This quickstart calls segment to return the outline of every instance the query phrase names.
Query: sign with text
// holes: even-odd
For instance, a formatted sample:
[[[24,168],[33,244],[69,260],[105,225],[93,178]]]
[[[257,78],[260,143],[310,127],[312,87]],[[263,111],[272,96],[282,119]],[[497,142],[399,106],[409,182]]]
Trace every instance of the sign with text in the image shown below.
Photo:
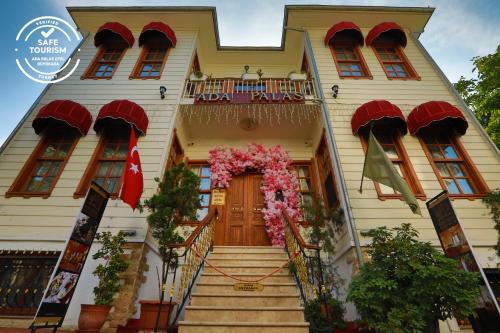
[[[305,97],[303,93],[297,92],[272,93],[260,92],[241,92],[239,93],[212,93],[196,94],[194,98],[194,103],[197,104],[252,104],[254,103],[259,104],[271,104],[294,103],[305,103]]]
[[[456,214],[446,191],[444,191],[426,203],[427,207],[445,255],[450,258],[456,259],[459,263],[461,268],[467,271],[475,272],[479,272],[482,278],[481,285],[481,297],[478,305],[479,309],[476,311],[481,318],[481,312],[487,312],[489,317],[494,316],[500,323],[500,313],[498,305],[491,288],[481,267],[478,263],[474,255],[472,247],[467,238]]]
[[[212,196],[211,205],[218,206],[226,205],[225,204],[225,198],[226,194],[225,190],[221,189],[215,189],[213,190],[212,191]]]
[[[105,209],[110,194],[94,182],[91,185],[81,209],[77,215],[75,224],[69,239],[66,243],[65,249],[59,259],[32,324],[30,328],[61,326],[72,298],[89,252]]]

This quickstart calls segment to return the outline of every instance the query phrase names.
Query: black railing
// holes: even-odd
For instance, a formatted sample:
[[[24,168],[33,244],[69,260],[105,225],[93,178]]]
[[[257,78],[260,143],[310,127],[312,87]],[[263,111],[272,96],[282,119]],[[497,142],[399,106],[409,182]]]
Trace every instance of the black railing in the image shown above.
[[[314,299],[324,299],[326,292],[323,277],[323,269],[320,254],[320,248],[319,246],[306,243],[301,235],[296,223],[292,221],[285,211],[284,214],[285,249],[290,259],[294,257],[290,266],[290,270],[294,277],[300,292],[303,303],[307,304]]]

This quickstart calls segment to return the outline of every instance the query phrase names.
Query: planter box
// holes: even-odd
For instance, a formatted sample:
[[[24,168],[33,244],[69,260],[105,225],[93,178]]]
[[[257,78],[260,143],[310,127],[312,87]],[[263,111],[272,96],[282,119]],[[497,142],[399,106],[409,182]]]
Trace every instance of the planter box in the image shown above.
[[[244,73],[242,76],[242,80],[251,80],[255,81],[260,80],[260,78],[258,74],[256,73]]]
[[[204,73],[201,77],[197,77],[194,73],[191,73],[189,78],[190,80],[191,81],[198,82],[207,81],[205,80],[209,77],[205,74]]]
[[[307,78],[307,74],[305,73],[290,73],[289,75],[289,79],[293,81],[305,81]]]

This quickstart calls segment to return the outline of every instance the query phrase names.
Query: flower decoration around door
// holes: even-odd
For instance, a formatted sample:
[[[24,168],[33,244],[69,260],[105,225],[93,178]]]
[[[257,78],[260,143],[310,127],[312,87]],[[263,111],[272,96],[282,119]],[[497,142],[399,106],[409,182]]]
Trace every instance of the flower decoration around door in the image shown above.
[[[273,246],[284,246],[284,225],[282,212],[284,208],[293,221],[297,221],[300,214],[299,205],[299,197],[297,192],[298,184],[297,178],[292,171],[292,161],[288,153],[278,145],[272,148],[267,148],[260,144],[251,143],[246,149],[219,147],[212,148],[209,153],[209,161],[211,169],[211,188],[228,188],[233,175],[238,175],[246,171],[257,171],[263,174],[261,189],[264,195],[265,207],[262,211],[267,233]],[[275,193],[281,191],[283,200],[281,201]]]

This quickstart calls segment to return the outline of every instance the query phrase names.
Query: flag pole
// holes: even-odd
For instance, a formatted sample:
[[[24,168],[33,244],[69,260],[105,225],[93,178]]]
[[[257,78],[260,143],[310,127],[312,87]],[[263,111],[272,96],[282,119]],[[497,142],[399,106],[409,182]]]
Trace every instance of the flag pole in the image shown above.
[[[372,123],[371,121],[370,126],[368,139],[368,143],[367,148],[365,154],[364,162],[363,167],[361,178],[360,188],[358,189],[359,193],[362,193],[362,189],[364,178],[364,173],[366,165],[367,160],[367,156],[369,149],[369,137],[372,132],[373,125],[373,121]]]

